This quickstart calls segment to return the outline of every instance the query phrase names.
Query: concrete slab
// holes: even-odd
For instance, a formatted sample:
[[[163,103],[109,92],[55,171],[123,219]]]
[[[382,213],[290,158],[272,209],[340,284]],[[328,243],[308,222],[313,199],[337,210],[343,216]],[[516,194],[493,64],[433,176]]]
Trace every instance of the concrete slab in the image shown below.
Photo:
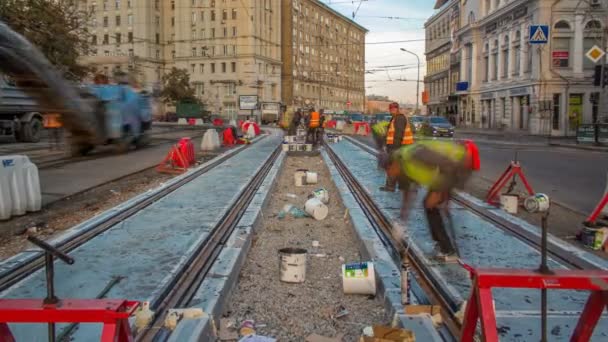
[[[412,330],[414,333],[416,341],[430,341],[436,342],[443,341],[437,330],[433,325],[432,321],[429,315],[400,315],[399,320],[400,326],[405,329]]]
[[[156,295],[169,285],[171,279],[185,264],[192,252],[200,245],[234,199],[236,194],[254,175],[280,143],[280,138],[273,136],[260,141],[247,149],[247,153],[239,153],[227,162],[218,166],[140,212],[95,238],[71,253],[77,262],[72,267],[56,262],[56,290],[59,297],[91,298],[96,296],[114,276],[119,275],[127,277],[111,290],[107,297],[116,298],[128,298],[134,300],[154,300]],[[45,289],[44,273],[40,270],[0,295],[5,298],[21,298],[44,297]],[[18,340],[33,341],[46,339],[46,327],[42,325],[10,325]],[[101,332],[97,327],[78,329],[74,335],[76,341],[98,340]]]

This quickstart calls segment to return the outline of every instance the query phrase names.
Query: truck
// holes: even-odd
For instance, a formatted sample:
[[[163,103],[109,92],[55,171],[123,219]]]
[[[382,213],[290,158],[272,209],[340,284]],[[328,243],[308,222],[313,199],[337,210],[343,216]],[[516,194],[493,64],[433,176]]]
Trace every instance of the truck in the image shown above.
[[[261,102],[261,123],[264,124],[274,123],[278,123],[280,118],[281,108],[280,103],[276,102]]]
[[[176,110],[177,118],[194,119],[203,119],[208,120],[210,117],[210,112],[205,110],[203,105],[201,103],[193,101],[184,100],[177,103]]]
[[[45,58],[43,54],[22,36],[0,21],[0,134],[4,136],[13,136],[19,141],[39,141],[42,130],[42,113],[61,113],[63,126],[70,134],[71,155],[82,155],[92,150],[95,146],[110,144],[116,145],[119,151],[124,152],[134,145],[141,146],[147,142],[147,131],[151,128],[152,116],[152,97],[145,93],[138,93],[126,84],[110,85],[80,86],[65,79],[57,69]]]

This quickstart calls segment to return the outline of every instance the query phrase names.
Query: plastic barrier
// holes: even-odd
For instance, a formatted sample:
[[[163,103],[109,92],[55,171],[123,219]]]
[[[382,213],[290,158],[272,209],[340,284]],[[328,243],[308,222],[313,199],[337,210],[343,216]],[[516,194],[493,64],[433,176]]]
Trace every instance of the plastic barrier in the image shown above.
[[[220,127],[224,125],[224,123],[222,119],[217,118],[213,120],[213,125],[217,127]]]
[[[201,146],[201,150],[204,151],[213,151],[217,149],[221,146],[219,139],[219,135],[215,129],[208,129],[205,133],[202,139]]]
[[[200,126],[204,125],[204,124],[203,120],[199,118],[200,119],[195,119],[195,126]]]
[[[196,162],[194,147],[193,143],[189,137],[185,137],[181,139],[180,139],[178,143],[179,149],[181,153],[184,157],[187,163],[189,164],[184,167],[188,167],[192,165]]]
[[[188,119],[188,125],[192,125],[191,126],[195,125],[196,119],[192,118]]]
[[[327,121],[326,126],[326,128],[335,129],[337,124],[337,121],[335,120],[329,120],[331,121]]]
[[[13,216],[23,215],[27,212],[39,211],[41,209],[42,201],[38,171],[37,166],[30,162],[27,156],[20,155],[0,156],[0,220],[6,220]]]
[[[184,118],[179,118],[177,124],[180,125],[187,125],[188,123],[188,121]]]
[[[366,136],[370,134],[371,129],[369,124],[365,122],[357,122],[355,123],[354,124],[354,128],[355,134],[359,135],[363,135]]]
[[[223,144],[226,145],[234,145],[236,142],[235,136],[234,136],[232,128],[226,128],[223,132]]]

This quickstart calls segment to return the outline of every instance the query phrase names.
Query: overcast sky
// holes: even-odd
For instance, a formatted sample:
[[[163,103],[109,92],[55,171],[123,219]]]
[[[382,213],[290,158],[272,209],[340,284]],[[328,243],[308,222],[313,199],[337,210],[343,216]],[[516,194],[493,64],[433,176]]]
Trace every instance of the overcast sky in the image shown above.
[[[421,81],[425,72],[424,41],[424,20],[433,14],[434,0],[364,0],[356,14],[355,21],[369,30],[366,39],[366,70],[372,70],[387,66],[400,65],[405,65],[410,68],[402,70],[398,67],[388,71],[379,71],[366,75],[366,94],[386,95],[392,99],[404,102],[415,103],[415,99],[417,71],[417,60],[413,55],[400,51],[400,48],[405,48],[419,55],[421,64]],[[336,0],[320,0],[351,19],[360,1]],[[386,44],[369,44],[376,42],[399,41],[407,41],[409,40],[419,40],[421,41]],[[399,17],[408,19],[390,19],[385,17]],[[407,82],[395,81],[399,79],[409,80]],[[420,91],[424,88],[421,82]]]

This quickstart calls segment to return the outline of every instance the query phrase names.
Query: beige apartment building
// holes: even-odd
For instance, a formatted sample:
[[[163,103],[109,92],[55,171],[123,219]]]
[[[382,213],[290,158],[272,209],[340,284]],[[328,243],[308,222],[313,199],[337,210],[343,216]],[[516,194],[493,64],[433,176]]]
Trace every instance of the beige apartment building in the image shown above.
[[[100,71],[110,74],[117,69],[133,72],[145,88],[159,84],[163,74],[174,67],[188,70],[191,82],[195,88],[197,97],[204,101],[211,112],[230,118],[251,114],[251,110],[240,110],[239,105],[239,95],[258,95],[258,104],[263,108],[273,105],[277,108],[280,101],[281,77],[280,25],[281,7],[278,0],[80,0],[80,6],[85,6],[94,12],[91,24],[92,43],[93,47],[91,55],[83,58],[84,62],[96,67]]]
[[[282,100],[285,105],[300,107],[310,105],[324,109],[328,112],[341,112],[345,110],[363,113],[365,104],[364,72],[365,68],[365,39],[366,29],[317,0],[281,0],[283,17],[281,21],[282,43],[281,55],[283,63],[282,70]]]

